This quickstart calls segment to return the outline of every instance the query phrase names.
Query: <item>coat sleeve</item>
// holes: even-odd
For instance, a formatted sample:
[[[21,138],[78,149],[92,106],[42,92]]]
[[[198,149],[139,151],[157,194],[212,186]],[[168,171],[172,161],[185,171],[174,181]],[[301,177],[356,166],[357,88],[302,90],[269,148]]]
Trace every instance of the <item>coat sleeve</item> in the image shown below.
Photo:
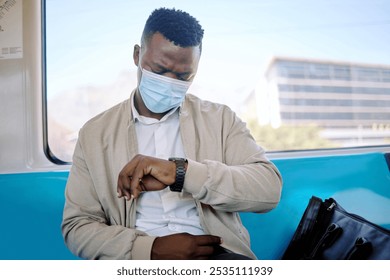
[[[199,200],[203,203],[211,206],[217,210],[232,212],[266,212],[276,207],[280,200],[282,187],[282,180],[281,175],[275,165],[267,159],[264,149],[257,145],[246,126],[229,108],[226,107],[222,115],[221,138],[219,142],[223,143],[221,148],[223,161],[208,159],[203,159],[199,161],[189,160],[187,172],[184,185],[184,189],[192,194],[194,198]]]
[[[69,176],[65,192],[65,205],[63,214],[62,229],[62,233],[66,244],[72,253],[84,259],[149,259],[152,244],[155,238],[147,236],[142,232],[119,225],[110,225],[100,201],[94,185],[94,180],[89,172],[88,167],[84,159],[82,146],[79,139],[77,144],[73,158],[73,164]]]

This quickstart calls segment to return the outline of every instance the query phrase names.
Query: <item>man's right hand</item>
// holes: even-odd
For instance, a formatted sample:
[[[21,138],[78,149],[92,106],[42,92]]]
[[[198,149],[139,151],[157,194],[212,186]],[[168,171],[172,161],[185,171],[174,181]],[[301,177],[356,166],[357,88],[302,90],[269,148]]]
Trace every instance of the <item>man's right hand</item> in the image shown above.
[[[158,260],[171,260],[175,259],[188,260],[203,260],[208,259],[215,251],[218,246],[222,243],[222,239],[219,237],[211,235],[193,235],[186,233],[178,233],[180,234],[175,234],[156,238],[152,246],[151,259]]]

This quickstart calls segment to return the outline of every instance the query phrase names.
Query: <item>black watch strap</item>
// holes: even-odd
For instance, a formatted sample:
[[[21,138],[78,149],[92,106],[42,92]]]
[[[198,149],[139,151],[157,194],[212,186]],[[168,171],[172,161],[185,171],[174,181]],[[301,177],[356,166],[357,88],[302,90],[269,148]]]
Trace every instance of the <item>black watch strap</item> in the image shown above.
[[[171,161],[175,162],[176,166],[176,172],[175,183],[169,186],[171,191],[177,192],[181,192],[183,188],[186,171],[185,166],[187,160],[183,158],[177,158],[173,157],[168,159]]]

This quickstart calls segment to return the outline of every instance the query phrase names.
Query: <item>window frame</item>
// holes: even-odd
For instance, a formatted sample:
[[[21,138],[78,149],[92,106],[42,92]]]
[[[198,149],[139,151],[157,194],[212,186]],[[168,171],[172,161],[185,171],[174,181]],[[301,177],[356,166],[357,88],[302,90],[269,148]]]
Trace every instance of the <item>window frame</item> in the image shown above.
[[[65,166],[70,166],[73,162],[64,161],[57,157],[52,151],[50,147],[49,138],[48,111],[47,77],[47,71],[46,40],[47,36],[46,29],[47,24],[46,17],[46,0],[41,0],[41,11],[42,19],[41,17],[42,45],[42,115],[43,137],[43,150],[48,160],[56,165]],[[266,151],[267,156],[271,159],[283,159],[296,158],[317,157],[333,155],[346,155],[377,152],[390,153],[390,144],[388,145],[360,146],[336,148],[297,150],[286,150]],[[330,73],[330,75],[337,77],[336,73]],[[352,74],[350,71],[347,76],[350,78]],[[303,73],[303,75],[310,75],[310,73]],[[340,69],[341,71],[345,69]],[[389,76],[390,78],[390,71]]]
[[[48,111],[47,88],[47,73],[46,38],[47,38],[46,27],[47,22],[46,19],[46,0],[41,0],[41,26],[42,42],[41,40],[42,52],[41,54],[42,58],[42,115],[43,149],[44,153],[49,161],[57,165],[71,165],[72,162],[63,161],[54,154],[50,148],[49,139]]]

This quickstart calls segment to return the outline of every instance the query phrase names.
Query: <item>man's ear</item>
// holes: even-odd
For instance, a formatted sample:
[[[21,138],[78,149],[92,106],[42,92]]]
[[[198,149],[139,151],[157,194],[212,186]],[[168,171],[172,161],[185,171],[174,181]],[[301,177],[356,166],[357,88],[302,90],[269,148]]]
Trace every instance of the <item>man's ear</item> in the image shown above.
[[[134,45],[133,55],[133,59],[136,66],[138,67],[139,61],[140,51],[141,47],[140,46],[136,44],[137,45]]]

